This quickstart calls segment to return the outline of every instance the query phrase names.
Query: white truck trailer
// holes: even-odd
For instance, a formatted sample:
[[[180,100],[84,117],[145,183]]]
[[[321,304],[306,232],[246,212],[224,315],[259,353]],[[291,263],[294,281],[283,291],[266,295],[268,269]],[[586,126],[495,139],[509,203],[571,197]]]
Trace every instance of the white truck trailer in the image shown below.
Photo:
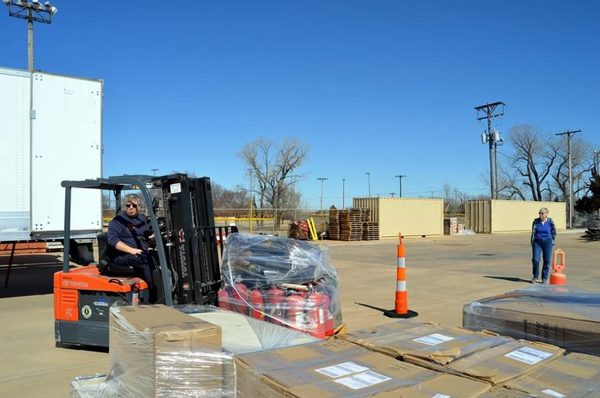
[[[102,114],[103,80],[79,78],[36,71],[32,73],[16,69],[0,68],[0,242],[44,241],[61,240],[63,236],[65,190],[60,186],[63,180],[93,179],[102,177]],[[102,230],[102,205],[101,192],[94,190],[81,190],[72,197],[71,236],[83,242]]]

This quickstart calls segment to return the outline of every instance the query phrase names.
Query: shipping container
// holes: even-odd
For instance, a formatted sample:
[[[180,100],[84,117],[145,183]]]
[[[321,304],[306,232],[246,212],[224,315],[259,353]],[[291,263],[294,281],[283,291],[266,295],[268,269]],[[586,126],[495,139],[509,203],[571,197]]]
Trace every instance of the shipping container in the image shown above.
[[[549,216],[553,221],[558,231],[566,230],[566,202],[558,202],[522,201],[504,200],[472,200],[465,203],[465,218],[466,228],[470,229],[477,233],[530,232],[533,219],[538,217],[538,212],[540,208],[545,207],[549,209]]]
[[[404,236],[430,236],[443,235],[443,199],[437,198],[406,198],[372,197],[370,198],[353,198],[353,207],[358,208],[369,208],[371,213],[371,220],[379,223],[379,239],[393,238],[397,238],[400,232]]]
[[[61,186],[61,181],[98,178],[102,176],[102,113],[103,81],[65,76],[36,71],[32,73],[14,69],[0,68],[0,184],[2,191],[0,198],[0,242],[61,239],[63,235],[65,190]],[[90,238],[101,230],[101,191],[89,190],[91,192],[74,192],[72,200],[71,236],[75,238]]]

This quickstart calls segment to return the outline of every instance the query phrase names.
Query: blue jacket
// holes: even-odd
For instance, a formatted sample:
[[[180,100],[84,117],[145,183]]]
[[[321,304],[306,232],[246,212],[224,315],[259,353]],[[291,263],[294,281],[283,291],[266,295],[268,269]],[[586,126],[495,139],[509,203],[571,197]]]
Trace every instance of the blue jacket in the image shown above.
[[[133,218],[129,217],[125,212],[121,212],[109,223],[107,237],[107,243],[111,248],[115,248],[118,242],[121,241],[131,247],[148,251],[148,245],[145,237],[151,233],[151,229],[146,216],[139,214]],[[126,254],[114,249],[115,254]]]
[[[551,218],[547,218],[547,222],[549,225],[550,229],[550,233],[553,244],[554,244],[556,236],[556,230],[555,225],[552,219]],[[536,226],[540,224],[541,222],[539,218],[535,218],[533,221],[532,225],[531,240],[532,245],[535,238],[536,238],[535,234],[536,230]]]

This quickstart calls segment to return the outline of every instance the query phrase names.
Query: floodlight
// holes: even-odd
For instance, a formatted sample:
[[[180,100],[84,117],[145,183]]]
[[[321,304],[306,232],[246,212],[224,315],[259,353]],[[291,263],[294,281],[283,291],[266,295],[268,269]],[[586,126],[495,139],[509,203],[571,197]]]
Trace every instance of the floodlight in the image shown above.
[[[3,0],[4,4],[8,6],[10,4],[10,0]]]
[[[50,10],[51,15],[53,15],[57,14],[58,10],[57,7],[54,6],[50,6],[49,12]]]

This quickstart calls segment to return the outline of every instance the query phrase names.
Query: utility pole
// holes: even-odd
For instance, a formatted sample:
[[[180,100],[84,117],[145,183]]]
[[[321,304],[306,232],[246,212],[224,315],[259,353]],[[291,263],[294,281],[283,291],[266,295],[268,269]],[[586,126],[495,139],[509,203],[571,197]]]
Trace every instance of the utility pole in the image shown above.
[[[596,176],[598,176],[600,172],[599,164],[599,160],[600,150],[595,150],[593,151],[594,159],[594,169]]]
[[[402,178],[404,178],[407,176],[405,175],[396,175],[395,177],[399,179],[399,192],[398,197],[402,198]]]
[[[342,209],[345,209],[345,178],[342,178]]]
[[[160,169],[156,168],[151,168],[152,173],[153,171],[153,176],[156,176],[156,172]]]
[[[366,172],[366,174],[368,177],[368,196],[370,199],[371,195],[371,187],[370,172]]]
[[[320,210],[322,213],[323,207],[323,185],[324,181],[328,180],[328,178],[322,177],[318,177],[317,180],[319,180],[321,183],[321,188],[320,205]]]
[[[571,140],[572,136],[576,133],[581,132],[581,130],[570,130],[555,134],[560,136],[565,135],[567,136],[567,149],[568,159],[569,181],[569,228],[572,229],[572,224],[574,208],[573,197],[573,186],[572,169],[571,146]]]
[[[487,119],[487,130],[481,135],[482,143],[489,143],[490,182],[490,191],[492,199],[497,199],[498,195],[497,178],[497,163],[496,154],[497,144],[502,142],[503,140],[498,132],[492,128],[492,119],[494,118],[503,116],[505,103],[501,102],[496,102],[489,104],[481,105],[474,108],[477,113],[476,121]],[[501,108],[496,112],[496,111],[499,106]]]

